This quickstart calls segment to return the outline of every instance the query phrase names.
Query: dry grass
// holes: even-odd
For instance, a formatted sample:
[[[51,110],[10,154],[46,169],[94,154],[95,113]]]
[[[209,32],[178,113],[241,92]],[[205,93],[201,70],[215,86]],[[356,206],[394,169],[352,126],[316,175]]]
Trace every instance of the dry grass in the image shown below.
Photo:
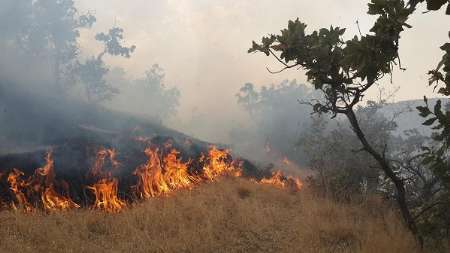
[[[295,194],[275,189],[271,186],[259,185],[243,179],[228,179],[215,183],[204,185],[192,191],[179,192],[174,196],[146,201],[118,214],[107,214],[95,211],[85,210],[51,214],[36,213],[31,215],[18,212],[0,212],[0,252],[418,252],[411,237],[393,213],[385,210],[379,202],[373,201],[364,207],[337,204],[327,200],[314,198],[305,191]]]

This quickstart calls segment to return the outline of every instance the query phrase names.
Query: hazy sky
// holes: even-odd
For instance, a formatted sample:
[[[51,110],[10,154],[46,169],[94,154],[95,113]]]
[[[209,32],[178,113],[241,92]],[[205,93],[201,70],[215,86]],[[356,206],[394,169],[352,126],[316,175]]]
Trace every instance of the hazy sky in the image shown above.
[[[166,71],[168,84],[176,85],[182,92],[182,112],[189,112],[195,109],[209,114],[227,109],[227,113],[233,113],[235,106],[235,94],[243,83],[252,82],[258,85],[277,83],[282,80],[295,78],[303,82],[305,79],[303,71],[294,70],[275,75],[267,73],[265,67],[276,69],[280,67],[273,59],[260,54],[248,54],[247,52],[252,40],[257,40],[268,33],[276,33],[287,25],[288,20],[298,17],[309,25],[310,30],[333,24],[348,28],[346,37],[350,38],[358,31],[355,21],[359,20],[362,33],[367,32],[375,20],[366,15],[368,1],[354,0],[323,0],[319,1],[303,0],[177,0],[136,0],[132,1],[114,0],[75,0],[81,12],[91,10],[98,18],[95,30],[104,30],[115,24],[125,29],[127,42],[137,45],[137,50],[131,59],[110,60],[110,64],[123,66],[133,76],[139,76],[154,63],[160,64]],[[396,96],[396,100],[419,98],[425,95],[432,96],[432,90],[428,88],[426,72],[437,64],[442,54],[438,47],[448,40],[448,32],[450,28],[450,16],[445,16],[442,9],[441,13],[416,14],[409,22],[414,28],[403,34],[400,53],[403,65],[409,70],[394,73],[393,85],[402,87]],[[85,48],[92,48],[86,42]],[[392,85],[386,80],[389,89]]]

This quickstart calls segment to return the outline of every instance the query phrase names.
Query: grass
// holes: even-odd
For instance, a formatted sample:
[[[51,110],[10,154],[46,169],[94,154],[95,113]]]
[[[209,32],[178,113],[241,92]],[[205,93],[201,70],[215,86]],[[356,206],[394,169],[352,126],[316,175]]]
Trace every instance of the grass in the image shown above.
[[[203,185],[191,191],[181,191],[172,196],[144,201],[118,214],[109,214],[85,209],[67,212],[47,214],[39,212],[31,214],[11,211],[0,212],[0,252],[418,252],[413,239],[401,223],[397,215],[383,206],[381,201],[373,200],[367,202],[364,206],[339,204],[325,199],[316,198],[306,190],[298,193],[291,193],[265,185],[261,185],[242,179],[224,179],[218,182]]]

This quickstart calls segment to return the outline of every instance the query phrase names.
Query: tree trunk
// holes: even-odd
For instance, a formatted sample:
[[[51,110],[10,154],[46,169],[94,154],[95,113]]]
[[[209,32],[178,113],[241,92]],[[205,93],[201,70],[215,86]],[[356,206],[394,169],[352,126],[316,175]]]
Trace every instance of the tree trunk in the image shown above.
[[[416,223],[407,205],[405,187],[403,182],[401,178],[395,173],[385,157],[376,151],[368,142],[363,132],[360,127],[356,116],[352,108],[346,114],[347,117],[351,125],[353,130],[357,136],[363,146],[364,150],[371,154],[373,158],[377,161],[381,169],[387,177],[391,179],[394,184],[396,188],[397,194],[396,199],[400,209],[403,218],[410,231],[411,231],[416,238],[418,242],[422,247],[423,243],[423,238],[419,235]]]

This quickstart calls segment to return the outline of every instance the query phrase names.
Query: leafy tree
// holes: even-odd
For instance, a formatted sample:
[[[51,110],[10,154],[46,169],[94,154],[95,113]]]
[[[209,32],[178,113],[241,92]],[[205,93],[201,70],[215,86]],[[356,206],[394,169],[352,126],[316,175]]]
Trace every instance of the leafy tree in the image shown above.
[[[102,52],[101,52],[96,56],[92,56],[83,63],[78,63],[78,73],[80,79],[85,86],[86,95],[89,102],[96,102],[111,98],[115,94],[119,93],[119,89],[115,88],[105,80],[105,75],[108,73],[109,69],[104,62],[103,57],[107,54],[113,56],[121,56],[127,58],[129,58],[134,51],[136,47],[133,45],[129,47],[122,46],[123,34],[123,29],[114,26],[107,34],[103,33],[96,34],[96,40],[102,42],[104,47]]]
[[[104,77],[109,69],[103,59],[105,55],[118,56],[129,58],[135,49],[135,46],[126,47],[122,45],[123,37],[123,29],[115,26],[106,33],[100,33],[96,35],[95,39],[103,44],[103,50],[97,55],[91,56],[82,62],[80,58],[79,37],[82,29],[90,29],[96,21],[96,17],[89,13],[81,15],[76,8],[73,0],[7,0],[1,4],[0,17],[0,30],[4,36],[0,39],[0,45],[5,46],[7,50],[15,51],[25,59],[30,60],[34,59],[40,63],[47,64],[52,74],[53,87],[60,96],[70,85],[76,84],[77,79],[84,83],[87,99],[92,102],[104,100],[109,98],[118,91],[105,81]]]
[[[450,216],[447,209],[450,205],[450,103],[444,106],[442,100],[438,100],[432,109],[428,103],[428,99],[424,97],[425,106],[421,106],[417,107],[422,117],[427,119],[422,125],[431,126],[434,131],[432,136],[435,145],[430,145],[423,147],[423,162],[432,172],[435,177],[439,187],[436,187],[438,193],[427,201],[427,205],[422,210],[421,215],[434,218],[423,219],[427,229],[434,231],[439,230],[433,233],[435,238],[439,238],[443,234],[447,236],[450,229]],[[449,97],[450,95],[450,43],[445,43],[441,48],[445,53],[435,70],[429,71],[430,78],[429,85],[435,85],[438,94]],[[450,14],[450,3],[447,8],[447,13]]]
[[[412,0],[406,3],[402,0],[371,0],[368,5],[368,14],[378,16],[369,34],[362,34],[346,41],[341,38],[346,30],[338,27],[323,28],[307,34],[307,25],[298,19],[289,22],[287,28],[282,30],[279,35],[272,34],[262,38],[261,44],[254,42],[248,52],[261,52],[268,56],[272,56],[283,65],[282,69],[273,73],[296,67],[305,69],[308,80],[313,84],[315,89],[320,90],[325,98],[323,102],[315,101],[311,104],[315,113],[331,113],[334,117],[339,114],[346,116],[354,132],[365,150],[376,160],[385,176],[391,180],[396,190],[396,199],[405,222],[421,244],[423,239],[419,234],[417,225],[407,203],[405,185],[395,166],[386,156],[386,149],[378,149],[367,138],[355,113],[355,108],[362,100],[365,94],[376,82],[392,72],[395,65],[402,67],[398,53],[400,34],[407,28],[412,28],[406,22],[411,14],[415,11],[418,4],[425,0]],[[440,8],[448,1],[436,0],[427,0],[428,8],[433,9]]]
[[[63,85],[73,81],[73,72],[76,67],[76,61],[78,56],[79,50],[77,41],[80,35],[80,30],[84,28],[91,28],[96,21],[96,19],[93,15],[89,14],[80,15],[74,5],[72,0],[20,0],[13,3],[5,3],[8,7],[6,11],[12,10],[3,17],[5,22],[9,28],[9,35],[6,39],[17,44],[24,53],[34,57],[45,58],[49,60],[52,65],[53,79],[56,90],[63,91]]]
[[[326,195],[337,199],[346,200],[372,193],[379,191],[379,164],[375,161],[371,155],[355,148],[359,145],[359,140],[352,132],[347,123],[338,118],[337,124],[333,125],[321,116],[314,116],[310,127],[308,127],[302,132],[299,143],[306,152],[306,159],[308,159],[310,168],[318,172],[318,179],[310,178],[312,185],[317,187],[318,192],[323,191]],[[378,149],[383,149],[393,140],[393,132],[396,130],[397,126],[393,119],[386,118],[380,111],[382,104],[370,101],[367,107],[358,107],[355,112],[359,120],[361,127],[365,133],[368,140]],[[392,153],[390,149],[388,153]]]

